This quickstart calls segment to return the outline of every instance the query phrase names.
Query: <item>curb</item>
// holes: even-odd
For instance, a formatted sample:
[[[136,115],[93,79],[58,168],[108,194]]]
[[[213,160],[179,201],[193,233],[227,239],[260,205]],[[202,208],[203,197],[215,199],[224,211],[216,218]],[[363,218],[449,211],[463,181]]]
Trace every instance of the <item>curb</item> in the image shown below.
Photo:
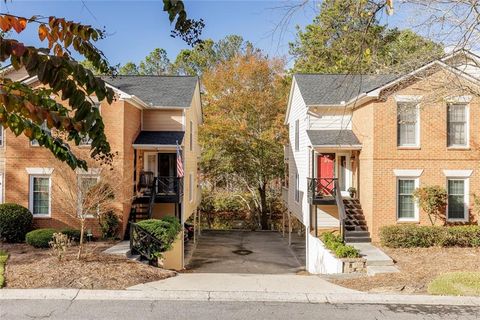
[[[146,291],[132,290],[99,290],[77,289],[0,289],[0,300],[81,300],[144,300],[149,301],[158,300],[191,301],[212,301],[249,302],[253,301],[268,302],[319,303],[340,304],[386,304],[409,305],[431,305],[476,306],[480,307],[480,297],[431,296],[427,295],[404,295],[357,293],[299,293],[277,292],[246,291],[242,292],[224,291],[181,291],[167,290],[163,291],[157,290]]]

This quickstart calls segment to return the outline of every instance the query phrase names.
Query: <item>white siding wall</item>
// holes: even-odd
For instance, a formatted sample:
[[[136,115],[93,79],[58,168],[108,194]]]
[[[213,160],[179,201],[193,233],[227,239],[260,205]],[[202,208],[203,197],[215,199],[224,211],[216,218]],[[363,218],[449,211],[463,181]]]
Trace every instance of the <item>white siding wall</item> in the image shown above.
[[[293,81],[292,99],[288,118],[289,136],[289,144],[290,148],[289,155],[289,184],[288,205],[289,211],[307,226],[309,222],[309,207],[307,199],[307,177],[309,177],[310,161],[310,155],[309,140],[306,134],[308,123],[307,108],[298,88],[299,87]],[[299,122],[299,151],[295,151],[295,123],[298,118]],[[295,181],[296,171],[299,175],[299,185],[300,195],[298,204],[295,200]]]
[[[352,128],[351,121],[352,115],[351,110],[346,110],[343,108],[319,108],[314,112],[309,112],[308,116],[309,120],[309,129],[314,130],[331,130],[350,129]]]

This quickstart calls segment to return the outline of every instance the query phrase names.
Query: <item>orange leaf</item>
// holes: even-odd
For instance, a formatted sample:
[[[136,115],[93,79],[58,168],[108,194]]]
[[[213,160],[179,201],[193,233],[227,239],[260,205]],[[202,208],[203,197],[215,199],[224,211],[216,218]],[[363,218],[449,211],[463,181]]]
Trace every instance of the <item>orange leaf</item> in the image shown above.
[[[8,17],[4,16],[0,16],[0,29],[1,29],[5,32],[9,31],[11,28],[12,27],[9,21]]]
[[[48,29],[45,25],[41,24],[38,31],[39,37],[42,42],[47,36],[48,34]]]
[[[22,32],[26,27],[27,23],[27,19],[23,18],[18,18],[18,22],[21,29]]]

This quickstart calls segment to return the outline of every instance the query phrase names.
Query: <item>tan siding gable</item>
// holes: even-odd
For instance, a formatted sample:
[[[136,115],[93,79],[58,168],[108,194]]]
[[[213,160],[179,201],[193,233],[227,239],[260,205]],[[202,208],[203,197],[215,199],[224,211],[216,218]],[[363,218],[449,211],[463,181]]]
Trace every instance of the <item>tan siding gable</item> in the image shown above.
[[[149,131],[183,131],[183,110],[143,110],[143,126],[142,130]]]

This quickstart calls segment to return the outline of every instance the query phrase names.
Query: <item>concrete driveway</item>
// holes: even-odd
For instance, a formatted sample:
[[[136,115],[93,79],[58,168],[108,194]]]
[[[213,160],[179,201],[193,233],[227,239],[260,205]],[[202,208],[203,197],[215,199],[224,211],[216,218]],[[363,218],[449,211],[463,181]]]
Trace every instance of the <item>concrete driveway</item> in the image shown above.
[[[203,231],[196,248],[186,268],[192,272],[205,273],[244,273],[267,274],[292,274],[304,269],[292,250],[278,232],[260,231],[239,231],[235,230],[223,231],[215,231],[210,230]]]

